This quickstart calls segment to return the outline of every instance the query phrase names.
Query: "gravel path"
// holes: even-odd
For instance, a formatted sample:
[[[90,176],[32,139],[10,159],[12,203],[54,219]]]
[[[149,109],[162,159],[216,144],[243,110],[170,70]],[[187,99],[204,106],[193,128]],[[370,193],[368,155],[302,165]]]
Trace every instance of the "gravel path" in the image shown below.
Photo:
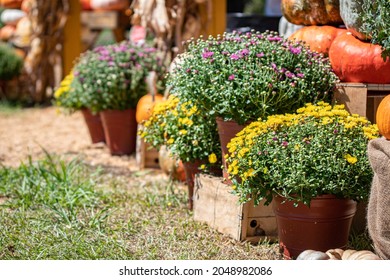
[[[45,108],[37,108],[25,109],[11,113],[0,113],[0,164],[7,166],[18,166],[22,161],[26,161],[30,155],[34,160],[44,156],[44,150],[51,154],[70,156],[79,156],[88,164],[93,166],[100,165],[111,169],[116,172],[127,172],[130,170],[138,170],[134,155],[126,156],[111,156],[107,147],[102,144],[92,144],[90,138],[88,131],[81,113],[79,112],[69,115],[58,112],[55,107],[49,107]]]

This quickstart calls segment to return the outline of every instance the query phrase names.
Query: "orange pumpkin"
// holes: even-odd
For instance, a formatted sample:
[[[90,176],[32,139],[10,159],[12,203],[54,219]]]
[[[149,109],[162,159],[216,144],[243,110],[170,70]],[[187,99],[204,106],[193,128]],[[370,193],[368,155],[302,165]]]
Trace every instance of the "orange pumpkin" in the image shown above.
[[[390,95],[387,95],[380,103],[377,109],[376,114],[376,121],[380,134],[386,138],[388,140],[390,140]]]
[[[83,10],[92,10],[91,4],[90,2],[92,1],[88,0],[80,0],[80,3]]]
[[[10,25],[6,25],[1,28],[0,29],[0,40],[4,41],[8,41],[14,34],[16,28],[15,27],[15,26]]]
[[[18,9],[20,8],[23,1],[24,0],[0,0],[0,5],[6,8]]]
[[[390,83],[390,59],[384,61],[381,55],[382,51],[381,46],[362,41],[358,39],[349,32],[345,32],[334,39],[329,51],[329,56],[330,62],[335,73],[340,79],[341,83],[342,82],[371,83],[386,84]]]
[[[346,29],[337,28],[332,26],[305,26],[292,34],[288,39],[293,40],[304,41],[311,50],[324,54],[324,56],[328,56],[329,50],[332,43],[335,38],[345,32],[347,32]]]
[[[141,123],[143,121],[149,119],[152,113],[154,107],[156,103],[162,102],[164,97],[161,94],[157,94],[154,96],[150,93],[147,94],[141,97],[137,104],[136,109],[136,119],[137,123]]]

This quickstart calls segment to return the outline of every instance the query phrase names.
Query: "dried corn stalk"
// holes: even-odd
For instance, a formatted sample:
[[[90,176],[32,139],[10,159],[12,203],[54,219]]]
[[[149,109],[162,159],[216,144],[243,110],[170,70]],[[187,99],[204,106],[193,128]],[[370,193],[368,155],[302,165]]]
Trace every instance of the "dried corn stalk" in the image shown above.
[[[69,10],[69,0],[31,0],[31,8],[28,14],[30,20],[33,33],[28,53],[25,60],[25,70],[27,78],[28,89],[34,102],[38,103],[42,103],[50,98],[54,88],[59,84],[62,76],[62,55],[63,31]]]
[[[155,41],[156,47],[165,53],[167,62],[169,62],[179,53],[183,51],[182,42],[194,37],[196,38],[207,33],[208,25],[211,19],[212,0],[133,0],[131,7],[133,11],[132,17],[132,21],[137,22],[152,32],[155,36]]]

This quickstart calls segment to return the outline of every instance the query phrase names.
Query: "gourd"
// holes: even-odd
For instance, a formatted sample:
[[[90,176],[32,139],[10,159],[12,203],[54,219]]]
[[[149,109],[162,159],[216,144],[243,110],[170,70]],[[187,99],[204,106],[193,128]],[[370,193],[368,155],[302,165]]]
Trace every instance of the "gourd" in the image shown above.
[[[306,250],[299,254],[299,255],[297,258],[297,260],[328,260],[329,258],[329,256],[323,252],[314,250]]]
[[[163,101],[164,96],[156,92],[156,85],[155,87],[157,77],[155,72],[151,72],[147,80],[148,85],[149,89],[149,93],[141,97],[138,102],[136,108],[136,119],[137,123],[140,123],[146,120],[151,116],[153,109],[155,105],[156,104],[162,101]]]
[[[297,258],[297,260],[381,260],[378,256],[372,252],[367,250],[361,250],[359,251],[350,249],[346,250],[340,249],[331,249],[324,252],[313,250],[306,250],[301,253]]]
[[[33,34],[32,24],[29,18],[30,17],[22,17],[24,18],[20,19],[16,27],[14,34],[13,42],[16,47],[22,48],[29,47],[31,43],[31,39]]]
[[[371,37],[364,33],[362,29],[363,22],[362,22],[360,14],[363,12],[362,7],[364,0],[340,0],[340,14],[346,27],[353,35],[362,40],[367,40]]]
[[[16,26],[19,20],[24,17],[26,16],[26,14],[25,12],[18,9],[5,9],[1,14],[0,18],[1,22],[2,22],[7,25],[11,25]]]
[[[22,4],[21,5],[21,10],[25,12],[25,13],[29,13],[31,9],[33,4],[34,4],[33,1],[35,0],[23,0]]]
[[[316,26],[306,26],[298,30],[292,34],[289,38],[289,40],[293,40],[304,41],[310,49],[310,50],[318,52],[328,56],[329,50],[331,45],[336,37],[342,34],[347,31],[344,29],[338,28],[331,26]]]
[[[329,51],[329,56],[330,62],[335,73],[342,82],[374,83],[384,84],[390,83],[390,59],[388,59],[385,62],[381,56],[382,51],[381,46],[362,41],[353,36],[349,31],[340,35],[334,39]]]
[[[387,95],[380,103],[377,109],[376,114],[376,121],[380,134],[386,138],[388,140],[390,140],[390,95]]]
[[[1,28],[0,29],[0,40],[3,41],[7,41],[11,39],[15,31],[15,26],[10,25],[6,25]]]
[[[342,19],[340,15],[339,6],[339,0],[281,0],[281,10],[284,17],[290,22],[294,24],[301,25],[338,25],[343,23]]]
[[[184,167],[181,161],[172,155],[168,148],[164,145],[160,147],[159,152],[159,165],[161,170],[166,174],[170,176],[174,179],[184,182],[186,181],[185,170],[184,172]]]

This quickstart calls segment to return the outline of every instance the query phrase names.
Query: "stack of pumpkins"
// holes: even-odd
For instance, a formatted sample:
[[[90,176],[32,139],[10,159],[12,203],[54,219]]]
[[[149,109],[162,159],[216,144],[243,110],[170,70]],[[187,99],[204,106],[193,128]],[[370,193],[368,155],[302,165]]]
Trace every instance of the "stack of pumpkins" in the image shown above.
[[[363,33],[362,28],[363,23],[359,14],[365,11],[361,9],[364,0],[339,0],[335,1],[319,0],[305,1],[307,0],[282,0],[281,5],[283,16],[291,23],[305,26],[294,33],[288,38],[305,41],[312,50],[317,51],[329,57],[332,67],[342,82],[361,83],[370,83],[385,84],[390,83],[390,59],[384,60],[381,56],[382,51],[380,46],[371,44],[369,35]]]
[[[23,58],[25,57],[26,51],[30,44],[30,39],[32,34],[32,30],[31,23],[28,17],[28,14],[32,0],[0,0],[0,8],[2,8],[0,15],[0,21],[2,26],[0,29],[0,41],[6,42],[15,47],[15,52]]]
[[[130,5],[130,1],[128,0],[80,0],[81,5],[83,10],[113,11],[117,11],[126,10]]]

